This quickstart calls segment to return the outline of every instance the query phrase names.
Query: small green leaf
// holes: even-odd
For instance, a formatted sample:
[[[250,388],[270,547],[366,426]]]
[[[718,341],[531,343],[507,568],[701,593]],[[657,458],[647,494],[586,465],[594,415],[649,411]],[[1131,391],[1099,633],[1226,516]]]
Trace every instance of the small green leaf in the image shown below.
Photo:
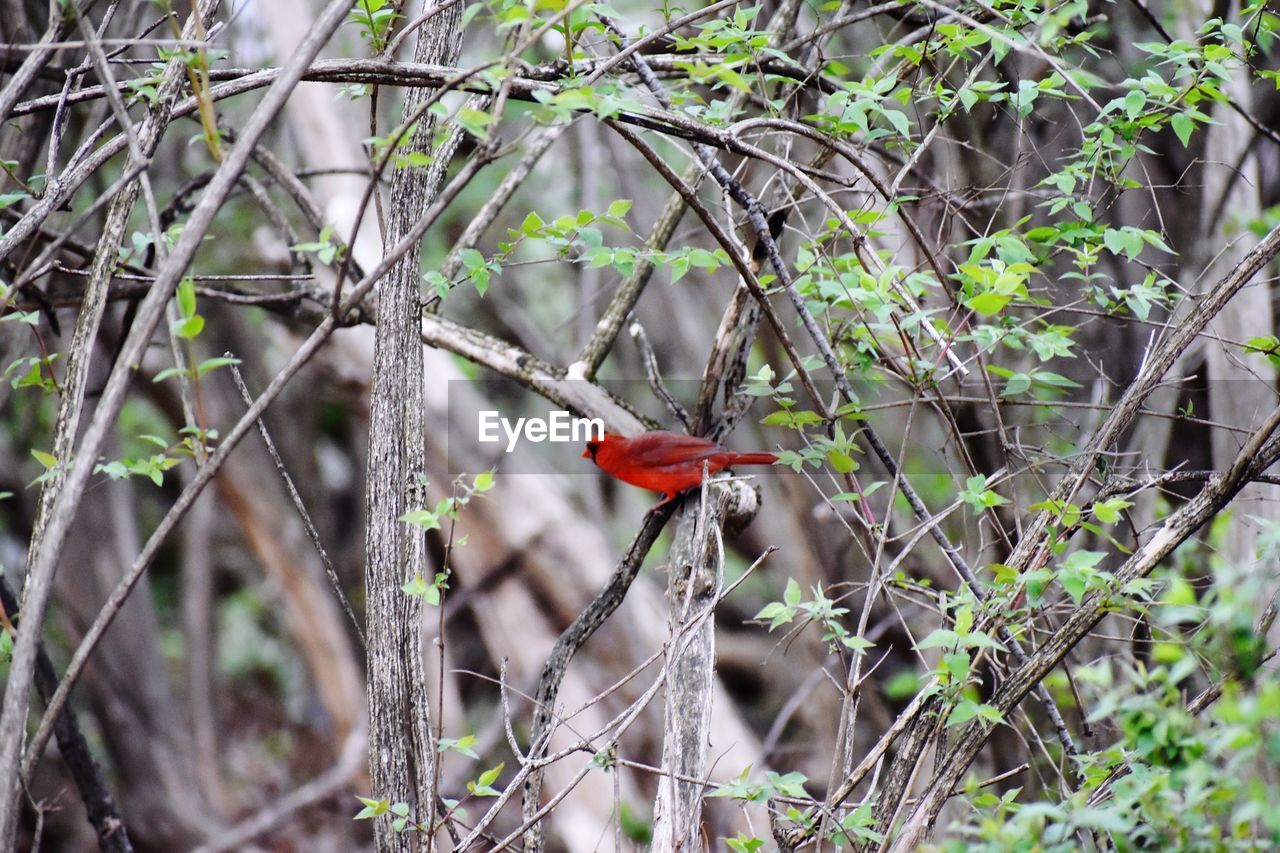
[[[936,647],[951,647],[957,644],[959,640],[959,636],[953,631],[945,629],[936,629],[916,644],[916,649],[921,650]]]
[[[467,735],[459,739],[447,738],[442,738],[438,745],[438,752],[453,751],[473,759],[478,759],[479,757],[472,747],[474,746],[476,739],[476,735]]]
[[[504,768],[505,763],[501,763],[496,766],[485,771],[474,781],[467,783],[467,789],[475,796],[497,796],[501,793],[492,787],[493,783],[497,780]]]
[[[1012,296],[988,292],[979,294],[968,299],[967,306],[982,316],[991,316],[999,313],[1011,300]]]
[[[399,518],[400,521],[416,525],[425,530],[440,529],[441,526],[438,514],[426,509],[421,509],[406,513]]]
[[[1174,132],[1184,147],[1188,147],[1195,125],[1194,121],[1187,113],[1180,113],[1173,116],[1171,120],[1170,124]]]
[[[1069,594],[1073,601],[1077,606],[1080,604],[1087,587],[1087,580],[1083,574],[1072,572],[1062,572],[1059,576],[1059,580],[1064,590]]]
[[[848,454],[839,450],[833,449],[828,452],[827,457],[832,466],[838,473],[847,474],[856,470],[858,466],[856,461]]]
[[[182,279],[177,289],[177,299],[180,315],[184,318],[188,318],[195,315],[196,307],[196,297],[194,280],[189,277]]]
[[[978,706],[978,715],[984,719],[994,723],[1004,723],[1004,717],[997,708],[991,705],[983,703]]]
[[[242,362],[238,358],[221,356],[208,359],[200,363],[196,370],[198,376],[203,376],[215,369],[226,366],[239,364]]]
[[[409,595],[417,597],[422,597],[426,594],[428,587],[421,573],[417,573],[411,581],[407,582],[401,586],[401,590]]]
[[[533,236],[544,227],[544,222],[536,212],[530,212],[522,222],[519,230],[527,236]]]
[[[171,325],[171,329],[175,337],[188,340],[196,338],[203,330],[205,323],[204,318],[199,315],[192,315],[176,321]]]
[[[390,808],[390,803],[386,800],[381,800],[363,797],[357,795],[356,798],[362,803],[364,807],[354,818],[356,820],[366,820],[386,814]]]
[[[183,370],[175,367],[166,369],[159,372],[153,379],[153,383],[158,383],[175,376],[180,376],[189,375],[188,371]]]
[[[970,699],[963,699],[957,704],[948,717],[946,723],[947,727],[958,725],[968,721],[978,715],[979,711],[978,704]]]
[[[1108,500],[1094,504],[1092,510],[1094,517],[1100,522],[1108,524],[1116,523],[1120,518],[1120,513],[1125,509],[1135,504],[1122,498],[1113,498]]]
[[[729,848],[737,853],[754,853],[764,846],[765,842],[757,837],[750,837],[741,832],[734,838],[723,838]]]
[[[875,644],[861,637],[850,634],[839,637],[841,643],[848,648],[857,653],[862,654],[868,649],[873,648]]]
[[[483,140],[488,138],[488,126],[493,120],[493,116],[486,112],[465,106],[459,110],[457,117],[458,124],[471,135]]]

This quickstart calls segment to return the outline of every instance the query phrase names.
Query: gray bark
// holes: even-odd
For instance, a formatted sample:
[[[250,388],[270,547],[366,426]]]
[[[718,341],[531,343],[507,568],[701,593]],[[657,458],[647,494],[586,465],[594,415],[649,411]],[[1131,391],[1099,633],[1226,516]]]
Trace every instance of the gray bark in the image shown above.
[[[707,755],[711,730],[715,658],[714,608],[717,601],[723,565],[723,544],[719,538],[728,496],[726,490],[716,485],[704,492],[704,504],[689,504],[678,521],[668,569],[671,639],[668,656],[662,767],[655,807],[654,850],[691,851],[702,849],[702,801],[708,769]]]
[[[421,335],[420,253],[416,245],[399,260],[378,287],[379,319],[375,339],[367,477],[366,586],[367,591],[369,739],[371,777],[375,797],[408,804],[417,821],[432,819],[434,762],[421,634],[424,606],[422,599],[407,595],[399,587],[419,574],[428,576],[423,532],[399,520],[404,513],[421,507],[427,498],[419,477],[424,473],[424,377]],[[394,172],[388,208],[387,245],[397,243],[422,216],[436,194],[428,169],[401,169]],[[436,17],[419,31],[414,60],[445,65],[455,61],[460,44],[457,26],[462,8],[456,5]],[[378,851],[409,849],[411,836],[394,832],[389,821],[379,821],[375,828]],[[413,150],[430,151],[434,122],[424,116],[410,144]],[[422,89],[407,91],[403,111],[407,119],[430,94]]]

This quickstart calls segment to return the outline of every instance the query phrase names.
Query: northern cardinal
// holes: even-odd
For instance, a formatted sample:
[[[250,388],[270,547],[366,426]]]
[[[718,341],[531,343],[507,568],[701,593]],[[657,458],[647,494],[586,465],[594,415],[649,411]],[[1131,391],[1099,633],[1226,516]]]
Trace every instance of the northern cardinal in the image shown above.
[[[669,502],[679,494],[702,483],[704,461],[709,474],[714,474],[736,465],[766,465],[775,463],[779,457],[771,453],[740,453],[729,450],[708,439],[662,431],[649,431],[632,438],[606,433],[602,440],[588,441],[582,456],[593,460],[598,467],[623,482],[662,493],[666,497],[654,509]]]

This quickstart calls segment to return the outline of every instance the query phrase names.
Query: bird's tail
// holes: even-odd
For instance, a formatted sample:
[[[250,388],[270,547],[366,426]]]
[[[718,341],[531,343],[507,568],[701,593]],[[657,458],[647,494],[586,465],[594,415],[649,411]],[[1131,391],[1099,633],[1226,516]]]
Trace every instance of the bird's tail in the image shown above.
[[[770,465],[774,463],[778,460],[778,456],[772,453],[761,452],[759,453],[734,453],[729,465]]]

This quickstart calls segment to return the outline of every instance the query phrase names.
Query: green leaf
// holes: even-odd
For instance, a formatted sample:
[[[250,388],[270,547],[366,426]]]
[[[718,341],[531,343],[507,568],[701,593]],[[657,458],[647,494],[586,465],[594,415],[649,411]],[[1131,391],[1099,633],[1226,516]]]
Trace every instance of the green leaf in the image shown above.
[[[491,471],[484,471],[477,475],[474,481],[473,490],[481,493],[486,492],[492,488],[494,484],[494,473]]]
[[[479,757],[473,749],[476,739],[476,735],[467,735],[459,739],[447,738],[442,738],[438,745],[438,752],[453,751],[473,759],[478,759]]]
[[[979,711],[978,703],[970,699],[963,699],[957,704],[948,717],[945,726],[950,727],[961,724],[968,721],[978,715]]]
[[[740,832],[735,838],[723,838],[729,848],[737,853],[754,853],[764,846],[765,842],[757,837],[749,837]]]
[[[971,657],[967,651],[945,653],[942,657],[943,663],[949,676],[951,684],[963,684],[971,671]]]
[[[500,792],[491,786],[497,780],[504,768],[505,763],[501,763],[496,766],[482,773],[477,780],[467,783],[468,790],[475,796],[499,796]]]
[[[1020,576],[1018,570],[1004,564],[996,564],[989,565],[994,577],[994,583],[998,585],[1009,585],[1015,583]]]
[[[1173,116],[1170,122],[1171,127],[1178,138],[1184,147],[1188,147],[1195,125],[1194,121],[1187,113],[1180,113]]]
[[[790,623],[796,616],[796,607],[789,607],[781,602],[770,602],[763,607],[753,618],[757,620],[770,620],[769,630],[772,631],[782,625]]]
[[[498,763],[500,764],[482,773],[478,780],[480,786],[488,786],[497,780],[505,766],[505,763]]]
[[[982,316],[991,316],[999,313],[1011,300],[1013,296],[988,292],[979,294],[968,299],[967,306]]]
[[[848,454],[839,450],[833,449],[827,452],[827,457],[833,468],[840,474],[847,474],[856,470],[858,466],[855,460]]]
[[[874,643],[856,635],[846,634],[839,638],[840,642],[848,648],[860,654],[875,646]]]
[[[197,376],[203,376],[212,371],[221,367],[239,364],[242,362],[238,358],[221,356],[208,359],[200,363],[196,370]]]
[[[459,23],[458,31],[463,31],[480,11],[484,10],[484,4],[480,3],[475,3],[468,6],[465,10]]]
[[[159,372],[153,379],[153,383],[158,383],[172,377],[189,375],[188,371],[183,370],[175,367],[166,369]]]
[[[606,215],[613,218],[622,218],[631,209],[633,202],[629,199],[618,199],[610,203],[607,209]]]
[[[356,798],[362,803],[364,807],[354,818],[356,820],[365,820],[380,816],[387,813],[391,807],[387,800],[381,800],[363,797],[357,795]]]
[[[112,479],[118,480],[126,478],[129,474],[129,470],[121,461],[117,460],[104,464],[100,464],[95,467],[94,473],[103,473]]]
[[[403,514],[398,520],[416,525],[425,530],[440,529],[441,526],[438,514],[426,509],[421,509]]]
[[[204,318],[199,315],[194,315],[172,322],[171,329],[175,337],[182,339],[189,340],[196,338],[203,330],[205,323]]]
[[[182,280],[177,289],[177,299],[180,315],[184,318],[194,317],[196,310],[196,303],[195,284],[193,278],[187,277]]]
[[[1002,396],[1015,396],[1019,394],[1024,393],[1031,388],[1031,378],[1027,375],[1023,373],[1013,373],[1008,379],[1002,392]]]
[[[793,579],[788,579],[784,592],[783,599],[786,605],[793,607],[797,606],[800,602],[802,598],[802,591],[798,583]]]
[[[1087,588],[1087,580],[1081,573],[1064,571],[1059,574],[1059,581],[1064,589],[1070,596],[1078,607]]]
[[[401,590],[407,594],[416,597],[422,597],[426,594],[428,587],[421,573],[417,573],[411,581],[407,582],[401,586]]]
[[[984,719],[996,723],[1004,723],[1004,717],[997,708],[991,705],[983,703],[978,706],[978,715]]]
[[[910,133],[910,122],[906,114],[896,110],[882,110],[881,113],[901,136],[908,136]]]
[[[486,112],[465,106],[459,110],[456,120],[459,125],[471,135],[483,140],[488,139],[488,126],[493,120],[493,116]]]
[[[1099,522],[1110,524],[1119,521],[1121,512],[1125,509],[1135,505],[1131,502],[1118,497],[1095,503],[1092,508],[1092,513]]]
[[[39,450],[33,449],[29,452],[43,468],[47,470],[53,469],[57,464],[57,460],[55,456],[49,453]]]
[[[1093,568],[1106,557],[1106,553],[1096,551],[1080,550],[1070,554],[1063,565],[1063,569],[1078,570],[1088,568]]]
[[[539,232],[544,226],[544,222],[536,212],[530,212],[522,222],[519,230],[527,236],[533,236]]]
[[[959,640],[959,636],[953,631],[946,629],[936,629],[915,645],[918,650],[922,650],[935,647],[951,647],[956,645]]]
[[[1124,99],[1124,106],[1126,113],[1129,118],[1136,118],[1146,104],[1147,100],[1147,96],[1143,91],[1135,89],[1127,93]]]

